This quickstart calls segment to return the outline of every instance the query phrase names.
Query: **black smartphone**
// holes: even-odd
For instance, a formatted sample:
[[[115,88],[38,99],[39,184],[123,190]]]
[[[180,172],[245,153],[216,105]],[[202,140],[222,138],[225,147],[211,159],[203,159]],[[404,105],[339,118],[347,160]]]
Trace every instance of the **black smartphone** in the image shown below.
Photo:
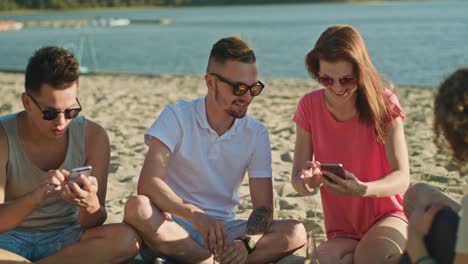
[[[321,170],[330,172],[344,179],[345,177],[345,171],[342,164],[340,163],[324,163],[319,165]]]

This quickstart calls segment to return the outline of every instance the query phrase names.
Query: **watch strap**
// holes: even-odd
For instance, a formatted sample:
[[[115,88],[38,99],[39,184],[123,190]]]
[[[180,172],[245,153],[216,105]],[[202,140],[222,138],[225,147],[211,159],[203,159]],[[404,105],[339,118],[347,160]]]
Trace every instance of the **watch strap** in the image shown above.
[[[256,247],[255,246],[255,242],[249,237],[245,235],[243,235],[238,239],[242,241],[245,247],[246,248],[249,255],[254,251]]]

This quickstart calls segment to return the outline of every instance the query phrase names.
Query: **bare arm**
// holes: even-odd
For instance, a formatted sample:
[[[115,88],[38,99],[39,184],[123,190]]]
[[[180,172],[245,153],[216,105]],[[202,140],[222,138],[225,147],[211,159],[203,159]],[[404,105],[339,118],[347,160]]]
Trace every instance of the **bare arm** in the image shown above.
[[[249,181],[250,196],[251,196],[253,206],[253,210],[249,217],[247,224],[247,229],[246,233],[250,236],[257,242],[268,230],[273,220],[273,195],[272,178],[250,178]]]
[[[300,178],[301,172],[306,166],[307,162],[312,160],[313,152],[313,146],[310,133],[305,130],[296,124],[296,140],[295,145],[293,165],[291,179],[291,183],[293,187],[298,193],[303,194],[307,194],[316,188],[320,187],[321,181],[317,177],[309,178],[309,180],[305,181]]]
[[[90,204],[84,207],[80,207],[78,218],[79,223],[84,227],[91,227],[103,224],[107,217],[107,213],[105,207],[105,203],[110,156],[110,145],[108,136],[104,129],[95,123],[88,120],[86,130],[86,142],[85,144],[86,164],[93,166],[92,174],[97,180],[98,188],[96,196],[92,197]]]
[[[6,174],[8,159],[8,140],[3,128],[0,124],[0,220],[0,233],[8,231],[18,226],[35,208],[39,206],[46,196],[47,190],[47,185],[45,184],[28,194],[16,200],[5,202]]]
[[[371,197],[386,197],[405,192],[408,188],[410,180],[409,171],[409,164],[407,148],[404,133],[403,120],[398,116],[393,122],[393,126],[389,126],[386,132],[387,136],[387,140],[385,144],[385,150],[388,162],[391,172],[382,179],[381,180],[365,183],[367,187],[364,196]]]
[[[144,162],[138,183],[138,194],[145,195],[159,208],[163,211],[179,216],[192,221],[193,215],[198,212],[203,212],[201,209],[192,204],[187,203],[184,201],[176,194],[172,190],[164,181],[168,174],[168,167],[172,154],[168,147],[158,139],[154,137],[150,137],[149,149]]]

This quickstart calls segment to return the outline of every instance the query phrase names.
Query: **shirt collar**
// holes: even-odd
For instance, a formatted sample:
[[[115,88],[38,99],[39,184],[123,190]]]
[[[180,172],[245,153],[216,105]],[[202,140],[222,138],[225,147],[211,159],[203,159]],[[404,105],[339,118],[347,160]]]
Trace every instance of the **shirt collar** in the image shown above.
[[[212,131],[216,133],[211,127],[208,122],[207,118],[206,109],[206,97],[201,98],[197,99],[196,104],[196,116],[198,125],[202,128],[211,130]],[[241,119],[236,118],[235,117],[233,125],[220,137],[229,137],[237,132],[240,123],[242,119],[247,118],[245,117]]]

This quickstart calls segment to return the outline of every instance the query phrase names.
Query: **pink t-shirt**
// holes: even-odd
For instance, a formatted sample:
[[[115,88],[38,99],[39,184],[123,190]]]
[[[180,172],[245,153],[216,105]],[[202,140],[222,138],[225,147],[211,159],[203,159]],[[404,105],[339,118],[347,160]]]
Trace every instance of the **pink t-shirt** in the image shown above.
[[[374,128],[359,121],[359,114],[344,122],[337,121],[328,110],[325,100],[325,89],[320,89],[309,93],[302,97],[298,105],[294,118],[296,124],[310,133],[316,160],[322,163],[342,163],[344,168],[356,175],[359,180],[365,182],[378,181],[391,172],[386,157],[384,145],[376,142]],[[378,221],[384,217],[395,216],[407,221],[403,211],[403,193],[391,197],[375,198],[342,196],[338,196],[322,188],[320,190],[323,208],[326,233],[328,238],[339,237],[346,237],[361,239],[368,230]],[[397,97],[387,88],[385,92],[394,107],[395,112],[404,120],[405,116],[400,106]]]

